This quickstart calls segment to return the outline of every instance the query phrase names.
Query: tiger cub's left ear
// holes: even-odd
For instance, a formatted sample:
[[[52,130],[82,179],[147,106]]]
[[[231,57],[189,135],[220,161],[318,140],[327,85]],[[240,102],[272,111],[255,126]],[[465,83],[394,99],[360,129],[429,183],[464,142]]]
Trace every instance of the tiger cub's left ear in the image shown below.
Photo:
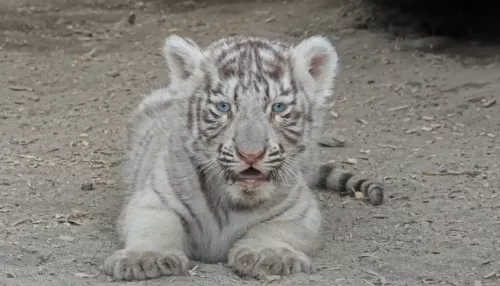
[[[199,67],[202,57],[202,50],[193,40],[176,35],[171,35],[166,39],[163,50],[170,73],[171,81],[178,82],[187,79],[193,75]]]
[[[330,92],[334,85],[334,80],[337,72],[338,64],[338,57],[334,47],[332,45],[329,40],[321,36],[313,36],[303,41],[294,47],[292,51],[292,63],[294,71],[294,77],[308,87],[312,84],[316,92]]]
[[[175,35],[171,35],[166,39],[163,50],[170,73],[170,79],[172,84],[181,84],[187,80],[195,77],[200,78],[208,74],[210,81],[209,83],[214,86],[218,83],[218,74],[214,63],[211,57],[191,39]]]

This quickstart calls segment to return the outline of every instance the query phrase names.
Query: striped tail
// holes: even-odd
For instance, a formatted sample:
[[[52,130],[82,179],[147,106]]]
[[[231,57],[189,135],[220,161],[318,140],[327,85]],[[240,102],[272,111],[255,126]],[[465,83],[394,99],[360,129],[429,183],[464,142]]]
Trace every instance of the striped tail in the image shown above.
[[[335,165],[327,163],[320,166],[320,179],[317,186],[323,189],[333,190],[341,195],[355,196],[355,192],[361,192],[371,205],[376,206],[382,204],[384,197],[384,187],[380,184],[364,177],[362,177]]]

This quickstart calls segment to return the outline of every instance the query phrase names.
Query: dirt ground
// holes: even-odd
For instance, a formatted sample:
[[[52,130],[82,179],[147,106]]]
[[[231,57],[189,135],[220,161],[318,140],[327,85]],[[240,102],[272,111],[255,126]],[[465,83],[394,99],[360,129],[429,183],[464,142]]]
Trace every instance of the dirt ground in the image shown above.
[[[382,31],[369,30],[360,21],[357,8],[340,1],[313,0],[210,3],[184,1],[166,5],[166,1],[84,0],[0,0],[0,285],[118,285],[102,273],[102,262],[118,247],[113,223],[118,213],[122,195],[119,178],[120,164],[125,144],[125,120],[142,95],[166,83],[166,67],[160,51],[167,34],[176,33],[192,37],[202,44],[222,36],[238,33],[277,38],[295,39],[320,33],[331,38],[337,47],[342,67],[338,79],[331,117],[325,130],[346,138],[346,147],[324,148],[325,160],[333,160],[383,181],[388,189],[384,206],[372,207],[352,198],[342,198],[329,192],[317,192],[324,213],[326,246],[315,258],[318,271],[311,275],[299,274],[268,283],[287,285],[500,285],[500,47],[486,47],[434,38],[409,37],[405,39],[396,38]],[[200,264],[185,277],[168,277],[129,285],[262,285],[261,281],[239,278],[223,265]]]

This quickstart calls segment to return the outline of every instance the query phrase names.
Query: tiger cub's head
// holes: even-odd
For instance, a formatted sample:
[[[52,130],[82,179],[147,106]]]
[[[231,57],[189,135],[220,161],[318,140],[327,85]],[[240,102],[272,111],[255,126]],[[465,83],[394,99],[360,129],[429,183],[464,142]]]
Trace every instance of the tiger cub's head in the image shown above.
[[[294,45],[258,38],[236,36],[219,40],[202,49],[192,40],[173,35],[166,40],[164,51],[170,71],[171,87],[187,99],[187,125],[194,142],[192,147],[203,164],[204,169],[213,181],[229,186],[220,192],[227,192],[230,202],[240,207],[252,208],[268,200],[279,185],[292,184],[299,177],[303,153],[314,144],[314,139],[310,137],[315,118],[314,112],[325,105],[326,97],[331,94],[337,67],[337,55],[331,43],[323,37],[315,36]]]

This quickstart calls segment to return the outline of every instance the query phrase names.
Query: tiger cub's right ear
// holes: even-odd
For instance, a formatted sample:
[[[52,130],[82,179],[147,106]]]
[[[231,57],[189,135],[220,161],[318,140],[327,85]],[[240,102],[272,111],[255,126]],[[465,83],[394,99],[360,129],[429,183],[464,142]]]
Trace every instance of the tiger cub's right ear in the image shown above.
[[[176,35],[172,35],[166,39],[163,50],[170,73],[170,81],[175,82],[187,79],[192,76],[199,67],[202,59],[202,50],[193,40]]]

